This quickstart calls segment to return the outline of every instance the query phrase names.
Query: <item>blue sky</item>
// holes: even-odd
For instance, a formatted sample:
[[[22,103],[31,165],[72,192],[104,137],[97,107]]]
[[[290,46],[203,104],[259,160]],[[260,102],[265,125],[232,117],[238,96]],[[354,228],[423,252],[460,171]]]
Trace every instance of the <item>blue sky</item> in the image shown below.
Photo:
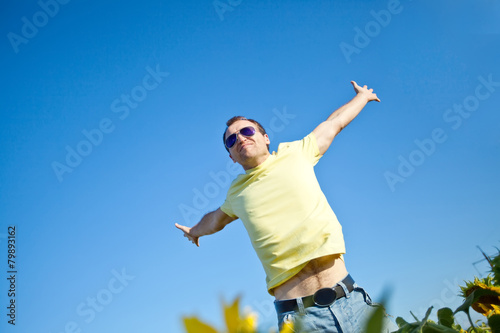
[[[350,80],[372,87],[383,102],[371,104],[340,134],[316,167],[317,178],[343,226],[347,249],[346,264],[353,277],[377,299],[390,289],[389,313],[411,319],[409,312],[420,313],[431,305],[458,307],[457,284],[487,271],[476,245],[492,255],[499,241],[500,155],[500,46],[499,2],[492,1],[255,1],[195,1],[95,2],[43,0],[5,3],[2,12],[2,87],[0,182],[0,251],[2,276],[9,277],[7,241],[8,226],[16,226],[15,297],[8,297],[10,282],[5,278],[0,279],[0,327],[3,332],[183,332],[180,317],[195,314],[222,328],[221,298],[229,301],[241,294],[243,304],[258,312],[263,329],[275,326],[275,313],[265,287],[265,276],[240,220],[234,222],[218,234],[202,238],[200,249],[185,240],[173,223],[192,225],[205,213],[222,205],[230,179],[242,170],[232,166],[220,139],[226,119],[238,114],[257,119],[270,131],[272,151],[282,142],[300,139],[354,95]],[[14,298],[16,306],[16,326],[7,323],[6,308]]]

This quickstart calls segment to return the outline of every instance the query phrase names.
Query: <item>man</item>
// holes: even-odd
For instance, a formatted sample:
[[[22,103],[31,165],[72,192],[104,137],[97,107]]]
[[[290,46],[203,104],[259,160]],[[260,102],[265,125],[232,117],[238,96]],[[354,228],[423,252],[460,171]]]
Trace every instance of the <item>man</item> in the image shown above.
[[[302,140],[280,144],[277,153],[270,154],[268,149],[270,141],[262,126],[256,121],[242,117],[234,117],[227,122],[227,127],[223,137],[224,143],[231,159],[242,166],[245,171],[232,182],[224,204],[216,210],[207,214],[192,228],[175,224],[190,241],[199,246],[199,237],[212,234],[221,230],[228,224],[239,218],[244,224],[265,271],[268,292],[276,298],[275,303],[280,328],[284,321],[294,321],[297,332],[362,332],[363,319],[372,309],[371,300],[367,293],[357,285],[347,271],[343,256],[345,249],[341,226],[319,186],[313,167],[328,149],[334,139],[360,112],[369,101],[381,102],[372,90],[351,81],[357,96],[333,113]]]

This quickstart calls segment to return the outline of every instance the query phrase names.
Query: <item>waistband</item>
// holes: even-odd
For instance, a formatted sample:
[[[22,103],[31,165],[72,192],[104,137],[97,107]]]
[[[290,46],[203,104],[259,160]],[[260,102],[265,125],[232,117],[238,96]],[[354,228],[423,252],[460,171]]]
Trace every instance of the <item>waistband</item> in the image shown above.
[[[338,282],[334,287],[328,288],[324,288],[320,289],[311,295],[296,299],[283,300],[275,301],[276,310],[278,314],[286,312],[295,311],[299,311],[298,299],[301,299],[304,307],[305,308],[313,306],[325,307],[333,304],[336,300],[346,296],[344,289]],[[348,291],[351,292],[354,290],[354,284],[355,282],[351,276],[348,275],[340,282],[346,286]]]

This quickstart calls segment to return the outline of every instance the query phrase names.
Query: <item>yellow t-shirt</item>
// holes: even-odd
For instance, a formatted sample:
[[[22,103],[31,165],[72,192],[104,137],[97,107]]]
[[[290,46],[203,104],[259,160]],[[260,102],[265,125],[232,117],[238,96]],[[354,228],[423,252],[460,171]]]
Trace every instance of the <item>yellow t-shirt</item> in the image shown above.
[[[314,172],[314,166],[321,158],[315,137],[312,132],[302,140],[279,144],[278,153],[274,152],[262,164],[241,174],[232,182],[221,210],[229,216],[241,219],[248,233],[253,246],[265,270],[268,291],[272,296],[272,290],[295,275],[312,259],[333,254],[345,254],[345,249],[342,228],[321,189]]]

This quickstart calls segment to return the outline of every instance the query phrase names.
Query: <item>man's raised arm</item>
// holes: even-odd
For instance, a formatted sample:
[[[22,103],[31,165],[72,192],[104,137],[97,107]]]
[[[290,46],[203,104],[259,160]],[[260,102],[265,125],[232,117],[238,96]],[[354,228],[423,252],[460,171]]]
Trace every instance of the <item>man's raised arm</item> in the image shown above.
[[[360,112],[368,102],[373,101],[381,102],[375,93],[373,93],[373,89],[368,89],[366,85],[361,88],[356,82],[352,81],[351,82],[357,95],[353,99],[332,113],[327,120],[323,122],[315,128],[313,132],[316,138],[320,153],[322,155],[327,151],[336,135],[342,131]]]
[[[175,222],[175,226],[179,229],[184,232],[184,237],[187,237],[191,242],[199,247],[199,237],[212,234],[217,232],[221,230],[228,224],[233,221],[237,219],[229,216],[223,212],[219,207],[218,209],[212,212],[208,213],[192,228],[180,225]]]

